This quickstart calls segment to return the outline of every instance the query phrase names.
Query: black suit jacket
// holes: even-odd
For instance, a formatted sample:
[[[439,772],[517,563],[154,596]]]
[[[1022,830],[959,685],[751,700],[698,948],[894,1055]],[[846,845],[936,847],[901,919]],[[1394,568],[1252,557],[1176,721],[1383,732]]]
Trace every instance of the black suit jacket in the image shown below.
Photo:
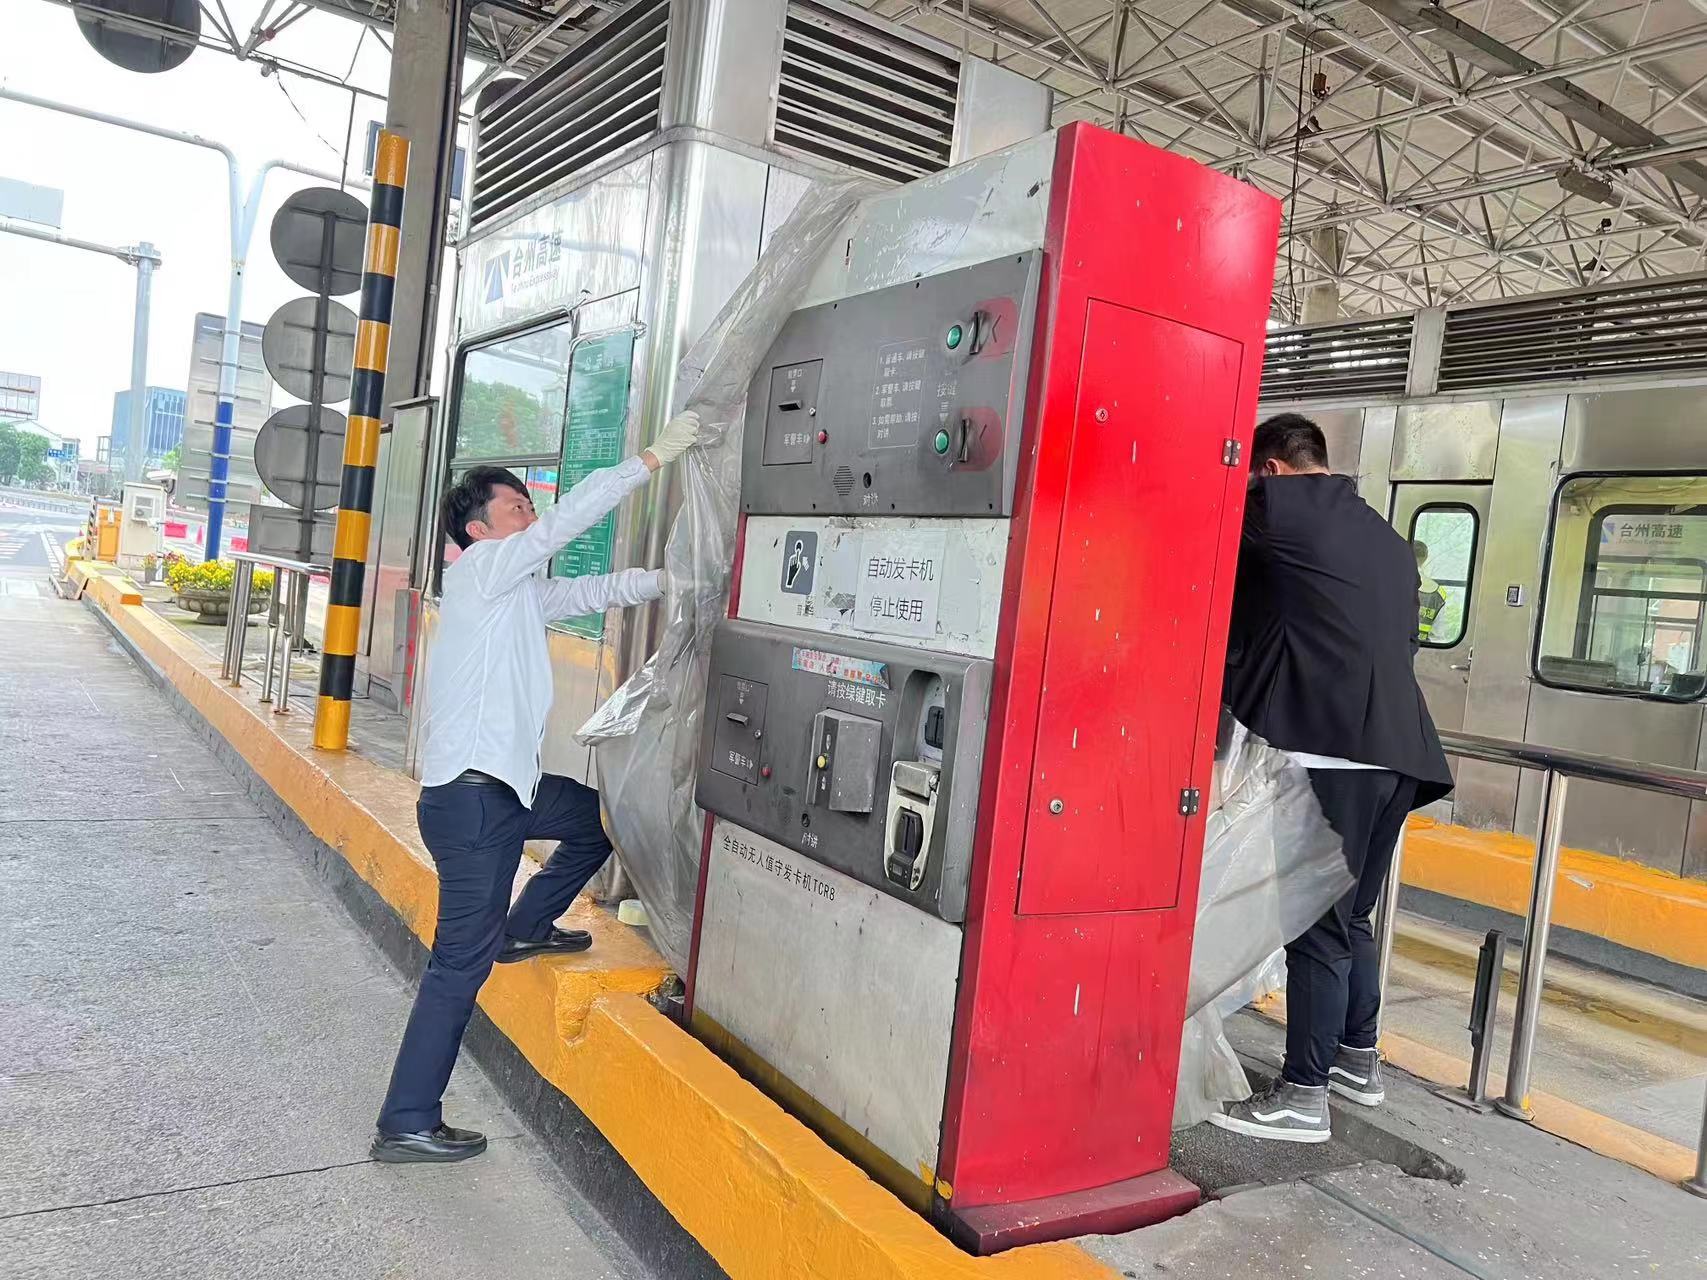
[[[1248,496],[1236,583],[1226,677],[1226,700],[1241,723],[1279,749],[1341,758],[1389,769],[1418,779],[1418,807],[1449,793],[1453,781],[1412,666],[1417,648],[1419,578],[1412,549],[1400,534],[1359,497],[1351,480],[1334,474],[1259,477]]]

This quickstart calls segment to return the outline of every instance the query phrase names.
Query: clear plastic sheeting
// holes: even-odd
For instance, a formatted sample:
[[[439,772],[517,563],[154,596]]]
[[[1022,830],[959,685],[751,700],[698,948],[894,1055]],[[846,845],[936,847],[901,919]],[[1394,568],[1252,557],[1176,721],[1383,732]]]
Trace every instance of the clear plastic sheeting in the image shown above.
[[[743,430],[749,381],[789,315],[799,306],[810,279],[858,202],[873,187],[863,180],[819,183],[804,194],[755,267],[679,367],[673,403],[701,415],[701,447],[689,451],[677,465],[682,501],[666,544],[664,562],[670,577],[665,626],[657,651],[584,723],[576,738],[593,747],[608,831],[649,918],[654,943],[678,972],[686,973],[703,835],[703,815],[693,800],[712,632],[727,610],[740,490]]]
[[[1226,1103],[1251,1096],[1244,1072],[1224,1034],[1223,1021],[1235,1011],[1284,983],[1283,946],[1310,926],[1354,884],[1340,841],[1324,816],[1305,769],[1224,714],[1206,829],[1203,865],[1174,1118],[1176,1129],[1198,1123]]]

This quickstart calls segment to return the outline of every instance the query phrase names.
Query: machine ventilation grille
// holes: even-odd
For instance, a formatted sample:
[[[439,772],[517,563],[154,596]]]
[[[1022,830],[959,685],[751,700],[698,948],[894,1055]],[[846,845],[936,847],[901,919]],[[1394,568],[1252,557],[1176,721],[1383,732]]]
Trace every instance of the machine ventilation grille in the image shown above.
[[[833,478],[833,485],[838,495],[845,498],[851,493],[854,485],[854,474],[850,467],[842,466],[835,471]]]
[[[1399,396],[1405,393],[1414,319],[1410,313],[1357,322],[1273,331],[1268,334],[1260,395],[1264,403],[1328,400],[1356,397]]]
[[[1693,372],[1707,370],[1707,276],[1677,277],[1554,295],[1541,295],[1447,311],[1438,386],[1443,391],[1516,384],[1551,383],[1596,378]]]
[[[637,0],[538,73],[479,112],[470,222],[471,229],[485,225],[570,175],[591,166],[659,129],[670,0]]]
[[[958,60],[920,47],[890,31],[800,0],[790,0],[786,14],[773,137],[778,147],[900,183],[946,168],[950,160],[960,71]]]

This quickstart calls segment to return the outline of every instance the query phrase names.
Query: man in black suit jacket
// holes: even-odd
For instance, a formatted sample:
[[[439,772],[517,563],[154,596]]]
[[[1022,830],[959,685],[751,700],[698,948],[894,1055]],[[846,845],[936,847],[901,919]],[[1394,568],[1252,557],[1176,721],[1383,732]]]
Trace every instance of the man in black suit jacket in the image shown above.
[[[1287,1048],[1283,1075],[1270,1090],[1211,1119],[1222,1127],[1264,1138],[1313,1143],[1329,1139],[1328,1089],[1370,1107],[1384,1100],[1375,1045],[1379,1010],[1379,958],[1370,920],[1408,812],[1449,793],[1453,781],[1412,667],[1418,644],[1419,579],[1414,554],[1406,540],[1360,498],[1351,479],[1329,473],[1325,437],[1314,423],[1294,413],[1263,421],[1255,433],[1226,672],[1225,699],[1241,723],[1306,768],[1327,820],[1342,840],[1355,886],[1314,925],[1287,946]]]

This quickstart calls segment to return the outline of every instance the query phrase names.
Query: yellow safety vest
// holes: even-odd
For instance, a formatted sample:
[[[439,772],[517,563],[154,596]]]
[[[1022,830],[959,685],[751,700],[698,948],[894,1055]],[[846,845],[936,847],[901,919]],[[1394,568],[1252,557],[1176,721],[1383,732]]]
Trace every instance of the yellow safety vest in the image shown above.
[[[1430,577],[1424,576],[1420,579],[1418,615],[1418,633],[1421,640],[1426,641],[1430,638],[1435,621],[1445,606],[1447,599],[1443,590]]]

